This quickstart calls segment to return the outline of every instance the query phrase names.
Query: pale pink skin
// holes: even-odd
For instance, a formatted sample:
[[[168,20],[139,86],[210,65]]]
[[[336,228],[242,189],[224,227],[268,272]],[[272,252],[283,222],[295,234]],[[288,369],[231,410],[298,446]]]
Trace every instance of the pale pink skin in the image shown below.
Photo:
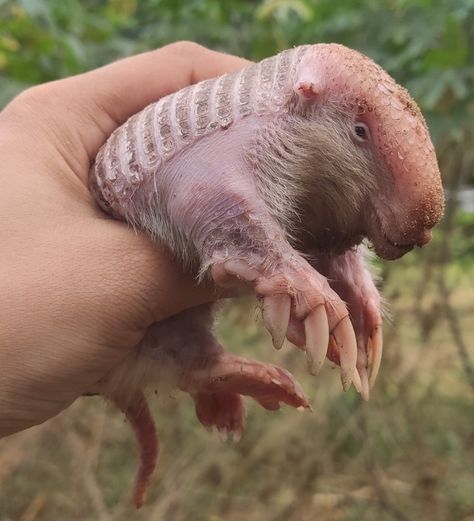
[[[264,322],[278,348],[286,338],[305,351],[310,370],[316,374],[326,356],[341,366],[342,385],[346,390],[352,382],[366,399],[369,391],[369,361],[372,365],[371,384],[375,380],[381,356],[381,300],[359,244],[367,236],[380,256],[391,260],[430,240],[431,229],[443,214],[443,195],[435,153],[424,121],[414,101],[383,70],[361,54],[336,44],[299,47],[237,73],[188,88],[151,106],[118,129],[100,151],[91,174],[91,188],[102,207],[117,218],[125,219],[168,245],[179,260],[202,276],[210,276],[218,285],[239,293],[244,285],[252,289],[262,304]],[[211,306],[204,306],[152,326],[140,346],[104,384],[100,391],[113,398],[117,395],[141,396],[141,389],[168,382],[189,392],[195,398],[197,415],[205,426],[241,435],[244,411],[241,395],[250,395],[267,409],[277,409],[281,403],[308,408],[308,400],[291,375],[280,368],[226,354],[211,332]],[[139,436],[142,444],[154,436],[148,422]]]

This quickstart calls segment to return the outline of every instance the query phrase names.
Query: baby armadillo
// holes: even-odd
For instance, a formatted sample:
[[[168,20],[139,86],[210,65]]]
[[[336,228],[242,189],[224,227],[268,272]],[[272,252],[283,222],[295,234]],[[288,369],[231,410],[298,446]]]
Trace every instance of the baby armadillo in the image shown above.
[[[430,240],[432,228],[442,217],[444,199],[436,157],[424,119],[406,90],[370,59],[339,44],[322,44],[297,47],[233,73],[187,87],[150,105],[115,131],[99,152],[90,175],[90,187],[102,210],[150,234],[155,240],[170,247],[176,259],[200,278],[210,277],[216,285],[238,294],[244,284],[253,290],[263,310],[263,321],[278,349],[286,338],[305,352],[310,371],[316,375],[326,357],[340,366],[343,389],[353,384],[366,399],[378,373],[382,352],[380,297],[366,263],[362,241],[366,237],[380,257],[393,260]],[[296,407],[309,407],[308,399],[291,375],[278,367],[231,355],[224,350],[212,332],[213,311],[210,305],[189,310],[152,326],[139,346],[99,387],[99,391],[122,408],[136,430],[141,447],[141,465],[135,485],[135,504],[141,506],[159,452],[154,425],[143,394],[148,387],[177,387],[189,392],[195,401],[198,418],[205,426],[216,426],[221,433],[242,433],[244,413],[242,395],[249,395],[268,410],[278,409],[281,402]]]

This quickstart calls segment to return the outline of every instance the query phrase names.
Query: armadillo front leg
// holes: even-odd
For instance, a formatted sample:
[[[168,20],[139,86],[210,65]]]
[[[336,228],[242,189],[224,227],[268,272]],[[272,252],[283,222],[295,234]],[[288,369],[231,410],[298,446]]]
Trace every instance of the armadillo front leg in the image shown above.
[[[217,207],[229,209],[218,219],[200,229],[199,248],[202,253],[202,268],[209,271],[215,283],[227,289],[237,287],[244,283],[252,287],[263,308],[264,323],[272,336],[275,347],[279,348],[288,335],[291,324],[300,323],[304,331],[304,347],[311,372],[317,373],[327,354],[330,333],[334,339],[340,365],[343,386],[346,390],[351,384],[356,367],[357,353],[357,344],[346,306],[329,284],[326,278],[316,271],[288,242],[283,231],[266,210],[263,201],[259,201],[257,194],[249,189],[244,193],[220,193]]]
[[[364,246],[360,246],[356,249],[348,251],[341,255],[335,256],[321,256],[312,264],[331,281],[330,285],[347,304],[351,320],[355,330],[358,348],[357,365],[357,371],[360,377],[360,392],[366,400],[369,396],[369,387],[373,386],[381,363],[383,343],[382,332],[382,300],[379,292],[374,282],[374,278],[371,272],[368,252]],[[337,363],[337,352],[333,352],[331,341],[328,357]],[[369,379],[368,371],[369,366],[371,370]]]

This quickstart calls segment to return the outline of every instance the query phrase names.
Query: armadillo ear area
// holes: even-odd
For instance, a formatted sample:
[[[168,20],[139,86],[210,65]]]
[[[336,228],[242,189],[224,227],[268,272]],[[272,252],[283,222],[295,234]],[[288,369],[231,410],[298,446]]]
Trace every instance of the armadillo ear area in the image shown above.
[[[296,83],[294,87],[294,91],[300,98],[307,99],[311,99],[315,97],[318,93],[316,85],[311,81],[301,80]]]
[[[320,55],[312,49],[308,49],[302,57],[300,62],[297,67],[294,82],[293,89],[294,91],[302,101],[314,99],[317,96],[322,94],[324,87],[324,79],[322,75],[322,69],[320,63]]]

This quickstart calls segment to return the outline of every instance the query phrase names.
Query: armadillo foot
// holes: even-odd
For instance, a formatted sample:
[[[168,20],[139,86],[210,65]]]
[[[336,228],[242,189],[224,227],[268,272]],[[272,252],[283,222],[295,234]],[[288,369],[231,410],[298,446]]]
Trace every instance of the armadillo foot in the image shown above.
[[[179,386],[192,395],[196,403],[196,411],[198,418],[204,426],[208,427],[216,426],[223,439],[232,432],[234,440],[239,439],[244,427],[245,409],[241,395],[249,396],[255,400],[267,410],[279,410],[281,402],[294,407],[309,408],[309,401],[299,384],[289,372],[272,364],[267,364],[241,357],[222,351],[209,361],[205,368],[199,370],[195,369],[186,376]]]
[[[206,428],[211,429],[215,426],[222,441],[227,441],[230,435],[232,440],[236,442],[240,440],[244,429],[245,419],[245,405],[241,394],[226,392],[199,392],[193,395],[195,406],[196,414],[199,420]]]
[[[139,456],[140,462],[135,481],[133,496],[133,500],[137,509],[141,507],[145,502],[148,490],[155,467],[156,468],[159,451],[159,441],[154,421],[145,398],[141,392],[132,398],[133,399],[115,396],[110,399],[120,408],[135,431],[139,446],[140,455]]]

